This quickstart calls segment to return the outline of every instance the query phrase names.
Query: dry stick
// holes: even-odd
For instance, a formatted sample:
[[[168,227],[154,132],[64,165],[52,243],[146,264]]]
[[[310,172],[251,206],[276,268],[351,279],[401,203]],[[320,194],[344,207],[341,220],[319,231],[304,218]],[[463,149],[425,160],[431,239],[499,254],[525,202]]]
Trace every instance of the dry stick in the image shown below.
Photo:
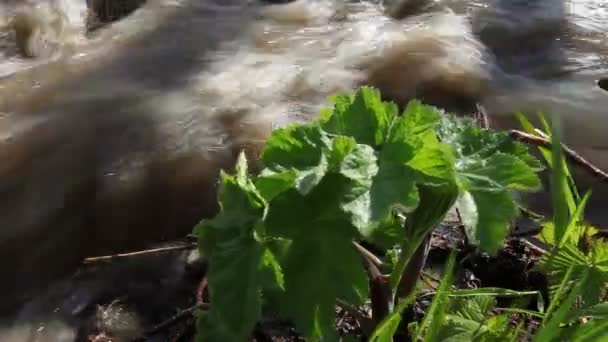
[[[586,169],[594,175],[603,181],[608,182],[608,173],[600,169],[585,159],[569,147],[562,143],[562,148],[566,155],[571,161],[580,166]],[[540,146],[548,148],[552,147],[551,146],[551,141],[545,138],[530,134],[517,130],[510,130],[509,134],[513,139],[521,141],[526,143]]]
[[[196,248],[198,244],[188,244],[184,245],[176,246],[171,246],[158,248],[126,253],[110,255],[96,257],[92,257],[84,259],[83,263],[88,264],[105,261],[112,261],[116,259],[132,257],[156,254],[164,252],[184,250]]]
[[[181,311],[177,313],[177,314],[162,322],[145,332],[146,337],[156,333],[167,327],[188,316],[192,314],[195,310],[199,309],[204,310],[208,310],[210,307],[209,303],[197,303],[196,305],[192,306]]]
[[[477,108],[476,119],[479,123],[481,127],[487,129],[490,127],[490,123],[489,118],[483,106],[482,106],[478,104],[476,106]]]

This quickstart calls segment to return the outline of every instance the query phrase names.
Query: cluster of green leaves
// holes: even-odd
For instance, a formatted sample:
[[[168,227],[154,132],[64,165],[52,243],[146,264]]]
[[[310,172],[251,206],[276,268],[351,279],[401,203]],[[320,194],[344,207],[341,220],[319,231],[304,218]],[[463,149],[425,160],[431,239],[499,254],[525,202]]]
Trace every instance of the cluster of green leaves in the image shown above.
[[[532,295],[537,296],[539,303],[539,311],[542,311],[542,297],[538,291],[517,291],[499,288],[484,288],[465,290],[456,290],[451,288],[455,262],[455,257],[453,253],[448,260],[443,277],[429,307],[426,312],[422,322],[412,322],[407,326],[413,341],[436,341],[467,342],[471,341],[480,342],[518,341],[523,325],[523,321],[513,330],[511,317],[512,313],[544,317],[542,313],[518,308],[496,308],[496,297],[503,297],[518,298],[525,299]],[[405,306],[411,304],[412,297],[400,303],[398,309],[393,312],[382,322],[378,326],[370,338],[370,342],[391,342],[393,337],[401,322],[401,312]]]
[[[592,341],[608,337],[608,304],[604,302],[607,297],[608,275],[608,242],[593,236],[598,232],[596,228],[584,221],[584,212],[591,190],[581,197],[567,164],[564,159],[560,140],[559,127],[550,126],[543,116],[539,117],[545,131],[535,129],[529,121],[519,114],[519,119],[526,132],[551,140],[551,148],[539,147],[540,151],[552,172],[552,198],[554,210],[553,219],[541,222],[543,228],[537,238],[553,247],[551,251],[541,259],[538,266],[548,277],[551,296],[551,304],[547,310],[541,329],[535,337],[535,341],[550,341],[558,337],[576,340]],[[560,123],[555,119],[554,125]]]
[[[244,341],[261,315],[262,295],[275,311],[294,322],[299,331],[312,341],[336,341],[335,306],[337,300],[360,306],[367,300],[369,280],[360,258],[352,243],[357,240],[366,240],[384,248],[400,246],[400,253],[391,275],[391,284],[394,291],[412,254],[458,200],[470,238],[486,251],[493,252],[501,247],[509,224],[517,213],[512,191],[530,191],[539,188],[538,170],[541,164],[530,156],[524,146],[511,140],[506,134],[477,127],[471,120],[459,119],[416,101],[410,102],[402,114],[396,105],[382,101],[378,92],[371,88],[362,88],[354,94],[341,94],[332,98],[333,107],[323,111],[319,120],[278,129],[269,137],[261,156],[265,168],[257,175],[249,174],[246,158],[241,153],[233,176],[222,172],[219,195],[220,211],[212,220],[204,221],[195,228],[201,252],[209,260],[208,288],[212,305],[209,311],[201,314],[198,323],[198,339],[202,341]],[[406,214],[405,227],[393,218],[395,210]]]
[[[543,298],[536,291],[520,292],[504,289],[484,288],[472,290],[450,290],[453,265],[453,257],[448,262],[446,273],[422,322],[412,322],[409,327],[415,341],[422,337],[425,341],[518,341],[522,336],[523,320],[514,329],[509,318],[513,313],[526,314],[540,319],[540,327],[530,339],[534,342],[547,342],[559,340],[584,341],[599,341],[608,339],[608,306],[606,302],[608,278],[608,242],[594,237],[597,232],[596,228],[584,222],[583,213],[591,192],[581,197],[562,153],[558,130],[554,130],[541,115],[540,119],[546,131],[536,130],[527,119],[518,115],[526,132],[551,140],[551,148],[538,147],[546,162],[551,167],[552,197],[555,212],[551,220],[542,219],[543,229],[537,237],[553,248],[540,259],[538,266],[548,277],[550,289],[550,304],[545,312]],[[497,296],[524,296],[536,293],[539,306],[537,312],[518,308],[495,308]],[[374,341],[389,341],[400,320],[400,315],[395,311],[377,328]]]

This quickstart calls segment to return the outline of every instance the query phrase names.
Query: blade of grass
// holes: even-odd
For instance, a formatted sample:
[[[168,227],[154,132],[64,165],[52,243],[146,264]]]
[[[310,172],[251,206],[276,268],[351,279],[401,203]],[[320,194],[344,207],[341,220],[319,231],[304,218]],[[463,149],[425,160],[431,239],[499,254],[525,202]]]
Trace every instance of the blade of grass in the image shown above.
[[[403,310],[413,302],[415,298],[415,293],[411,293],[408,297],[400,300],[398,304],[393,311],[380,322],[373,332],[368,341],[371,342],[391,342],[401,322],[401,317]]]
[[[551,139],[552,147],[551,151],[552,163],[551,183],[552,187],[551,191],[553,210],[554,210],[553,217],[556,240],[560,241],[565,234],[568,222],[569,211],[572,211],[566,198],[567,194],[570,193],[564,169],[564,164],[563,155],[561,149],[561,128],[559,118],[552,120],[552,130]]]
[[[448,297],[453,277],[453,272],[455,261],[455,254],[453,251],[449,256],[445,270],[445,274],[439,285],[438,290],[429,307],[422,322],[419,326],[412,341],[417,341],[424,331],[427,326],[429,327],[423,341],[436,341],[436,335],[439,331],[446,314],[448,303]]]
[[[507,297],[518,297],[530,295],[537,295],[540,293],[537,291],[517,291],[508,289],[500,288],[486,287],[488,288],[470,289],[464,289],[452,291],[449,295],[451,297],[479,296],[485,296],[500,297],[498,296]]]

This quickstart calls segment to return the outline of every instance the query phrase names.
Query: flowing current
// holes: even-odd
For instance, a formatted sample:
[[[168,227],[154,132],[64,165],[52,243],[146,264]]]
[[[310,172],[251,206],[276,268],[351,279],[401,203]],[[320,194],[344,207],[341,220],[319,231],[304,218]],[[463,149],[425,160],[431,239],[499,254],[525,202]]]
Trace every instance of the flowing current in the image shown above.
[[[514,127],[509,115],[518,109],[530,115],[542,110],[561,120],[566,142],[599,167],[608,169],[608,116],[608,92],[600,87],[608,76],[608,5],[599,0],[407,0],[377,1],[317,0],[277,1],[227,0],[6,0],[0,4],[0,268],[2,272],[0,312],[9,316],[60,278],[74,272],[84,257],[126,251],[187,234],[198,220],[215,212],[215,185],[219,169],[229,168],[241,148],[255,154],[273,127],[313,118],[331,94],[365,85],[377,86],[386,98],[403,104],[414,97],[459,113],[471,113],[480,103],[497,127]],[[27,341],[29,323],[39,332],[33,311],[42,309],[22,309],[19,328],[0,340]],[[63,321],[44,324],[49,335],[38,334],[39,341],[72,341],[75,335]],[[74,301],[62,304],[63,311],[79,312],[90,294],[70,293]],[[132,6],[127,15],[110,22],[98,8]],[[591,216],[604,223],[605,217],[591,206]],[[597,188],[598,207],[608,191]],[[586,185],[596,186],[596,181],[582,177]]]

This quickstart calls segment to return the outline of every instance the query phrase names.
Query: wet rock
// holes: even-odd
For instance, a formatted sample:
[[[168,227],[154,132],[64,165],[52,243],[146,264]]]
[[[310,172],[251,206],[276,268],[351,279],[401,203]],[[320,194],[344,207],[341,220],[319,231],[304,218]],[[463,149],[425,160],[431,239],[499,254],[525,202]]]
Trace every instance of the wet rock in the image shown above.
[[[597,83],[600,88],[606,91],[608,91],[608,78],[604,78],[599,80],[598,79]]]
[[[131,14],[145,3],[147,0],[87,0],[87,5],[89,9],[89,15],[87,19],[87,26],[89,31],[92,31],[107,24],[121,19]]]

